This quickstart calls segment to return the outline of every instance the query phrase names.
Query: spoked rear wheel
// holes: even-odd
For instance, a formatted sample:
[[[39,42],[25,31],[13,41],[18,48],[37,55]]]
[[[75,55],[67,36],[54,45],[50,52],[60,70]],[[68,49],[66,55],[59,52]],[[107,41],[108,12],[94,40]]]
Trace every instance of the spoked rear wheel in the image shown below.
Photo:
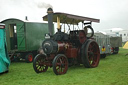
[[[48,68],[49,67],[45,64],[46,60],[46,56],[42,54],[38,54],[34,59],[33,63],[33,67],[36,73],[46,72]]]
[[[100,52],[98,44],[93,40],[88,40],[87,42],[83,44],[81,51],[82,51],[82,61],[85,67],[90,68],[97,67],[99,63],[100,57]]]
[[[53,63],[53,70],[56,75],[61,75],[66,73],[68,69],[68,61],[65,55],[61,54],[59,54],[54,58]]]

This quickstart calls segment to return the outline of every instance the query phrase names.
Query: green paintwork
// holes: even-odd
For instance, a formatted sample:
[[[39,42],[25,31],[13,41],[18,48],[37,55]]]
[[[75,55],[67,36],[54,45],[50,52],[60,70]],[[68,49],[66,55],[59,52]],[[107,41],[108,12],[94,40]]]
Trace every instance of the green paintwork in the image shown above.
[[[26,50],[25,41],[25,32],[24,23],[18,23],[17,25],[16,23],[17,31],[17,41],[18,43],[17,44],[18,50]]]
[[[26,44],[27,49],[31,50],[35,50],[39,48],[40,45],[41,47],[42,42],[44,39],[46,33],[48,33],[48,24],[46,23],[41,24],[43,23],[35,23],[27,22],[29,23],[25,23],[25,27],[27,27],[26,32],[26,41],[27,39]]]
[[[6,30],[6,34],[7,38],[6,36],[7,42],[7,48],[9,52],[14,51],[14,50],[20,52],[18,51],[26,52],[24,51],[29,51],[38,50],[41,45],[41,44],[44,39],[46,33],[48,33],[48,25],[49,24],[45,23],[31,22],[19,20],[20,19],[7,19],[1,22],[3,23],[7,26],[5,26]],[[14,35],[13,33],[13,37],[9,37],[11,36],[10,31],[11,26],[15,26],[14,25],[16,26],[17,37],[15,40]],[[17,42],[17,46],[16,48],[14,44],[16,40]]]

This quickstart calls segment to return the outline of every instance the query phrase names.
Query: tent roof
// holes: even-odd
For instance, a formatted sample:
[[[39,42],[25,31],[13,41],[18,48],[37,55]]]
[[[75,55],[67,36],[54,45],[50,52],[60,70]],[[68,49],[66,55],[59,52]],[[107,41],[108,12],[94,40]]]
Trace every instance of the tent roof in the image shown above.
[[[124,49],[128,49],[128,40],[123,47]]]

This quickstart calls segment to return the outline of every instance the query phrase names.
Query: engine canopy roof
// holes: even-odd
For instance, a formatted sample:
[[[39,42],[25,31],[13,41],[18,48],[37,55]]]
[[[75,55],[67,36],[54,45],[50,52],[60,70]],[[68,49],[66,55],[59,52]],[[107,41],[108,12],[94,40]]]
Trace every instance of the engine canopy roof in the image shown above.
[[[53,12],[53,22],[57,22],[57,17],[61,18],[60,19],[60,23],[74,24],[78,24],[80,22],[88,21],[93,22],[97,22],[98,23],[101,21],[98,19],[92,18],[80,16],[71,14],[63,13],[59,12],[55,12],[54,14]],[[44,21],[48,21],[48,20],[47,16],[49,15],[45,15],[43,18]]]

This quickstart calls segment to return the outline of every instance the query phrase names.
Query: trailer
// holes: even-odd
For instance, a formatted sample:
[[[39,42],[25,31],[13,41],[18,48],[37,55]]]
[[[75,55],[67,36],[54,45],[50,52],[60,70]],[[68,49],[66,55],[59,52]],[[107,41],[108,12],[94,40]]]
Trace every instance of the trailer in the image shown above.
[[[104,34],[100,32],[96,32],[96,34],[95,32],[93,38],[95,39],[99,46],[101,58],[105,58],[107,54],[117,54],[119,50],[119,47],[122,47],[122,37],[112,36]]]
[[[112,54],[118,54],[119,50],[119,47],[122,47],[122,37],[116,36],[117,37],[111,36],[110,37],[110,42],[112,49]]]
[[[2,23],[6,24],[5,27],[6,31],[7,47],[9,55],[11,60],[20,59],[25,59],[27,63],[28,62],[32,62],[34,57],[37,53],[37,51],[39,48],[45,36],[44,36],[48,31],[48,25],[47,23],[37,22],[33,22],[25,21],[18,19],[10,18],[12,19],[7,19],[2,21]]]

